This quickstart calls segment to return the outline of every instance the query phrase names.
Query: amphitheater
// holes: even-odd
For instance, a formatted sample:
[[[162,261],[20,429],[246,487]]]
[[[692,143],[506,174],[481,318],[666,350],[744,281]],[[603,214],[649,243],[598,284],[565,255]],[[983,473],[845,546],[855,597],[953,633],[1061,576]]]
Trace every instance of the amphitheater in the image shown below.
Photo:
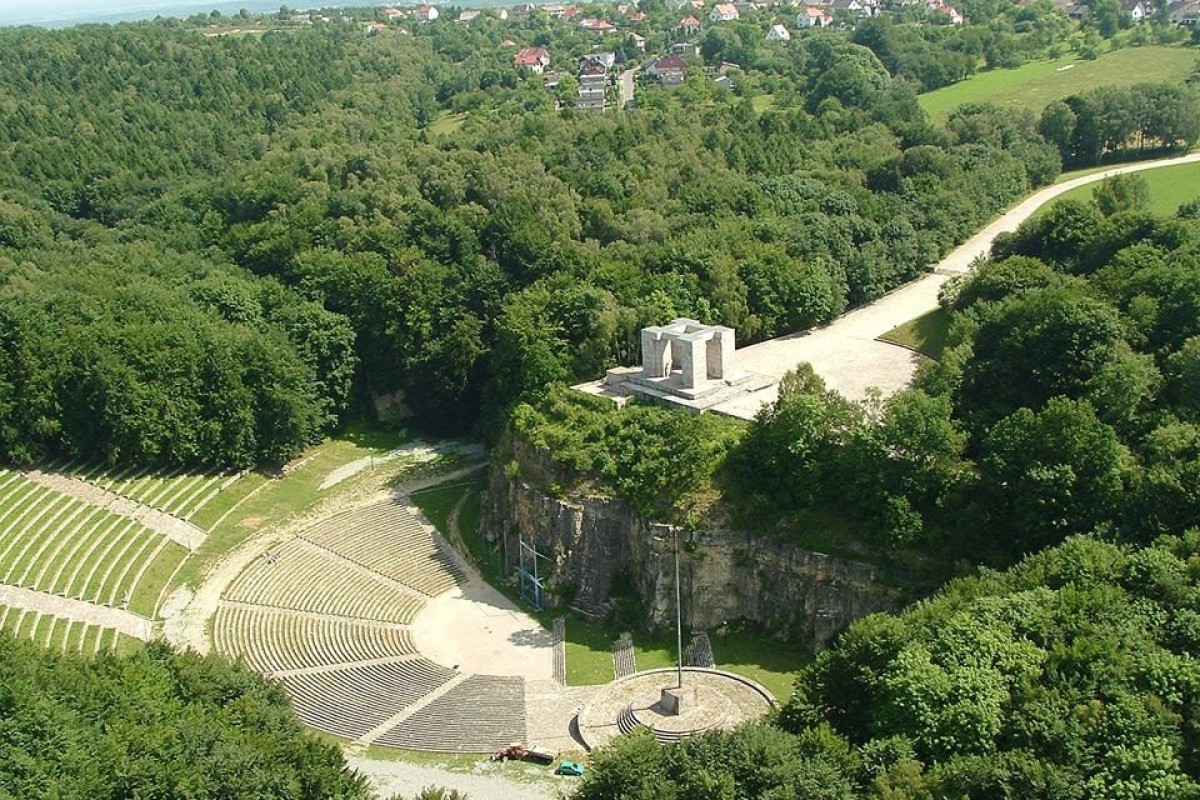
[[[412,504],[411,485],[357,499],[339,512],[321,516],[271,539],[252,535],[196,594],[211,594],[211,606],[199,602],[202,643],[282,684],[304,723],[347,742],[352,752],[375,746],[452,753],[485,753],[515,742],[533,742],[558,750],[577,750],[588,746],[576,721],[583,710],[610,705],[603,687],[566,687],[564,628],[560,621],[549,632],[477,576]],[[164,603],[177,571],[222,519],[223,493],[242,476],[217,473],[112,473],[83,465],[62,462],[33,470],[0,469],[0,628],[55,649],[88,652],[130,648],[161,634]],[[626,635],[614,647],[613,668],[616,679],[636,673],[632,644]],[[704,636],[689,647],[690,662],[711,667],[711,650]]]

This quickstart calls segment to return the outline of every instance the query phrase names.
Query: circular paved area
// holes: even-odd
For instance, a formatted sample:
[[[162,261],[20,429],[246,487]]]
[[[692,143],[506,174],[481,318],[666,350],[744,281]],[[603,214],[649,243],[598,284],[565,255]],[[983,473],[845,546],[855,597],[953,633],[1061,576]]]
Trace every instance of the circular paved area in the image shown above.
[[[764,716],[775,706],[775,698],[764,687],[744,677],[717,670],[686,667],[683,672],[683,687],[695,690],[695,699],[687,704],[680,715],[670,714],[660,703],[662,689],[678,685],[676,669],[668,668],[640,672],[612,683],[600,690],[585,704],[578,717],[579,733],[588,747],[594,748],[619,735],[629,733],[641,725],[651,728],[660,741],[668,742],[708,730],[730,729],[744,722]]]

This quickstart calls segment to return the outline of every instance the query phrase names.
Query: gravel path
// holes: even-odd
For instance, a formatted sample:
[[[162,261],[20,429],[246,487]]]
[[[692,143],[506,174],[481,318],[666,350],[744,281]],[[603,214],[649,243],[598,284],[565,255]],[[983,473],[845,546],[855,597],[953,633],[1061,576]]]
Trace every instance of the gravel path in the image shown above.
[[[1032,194],[978,232],[939,263],[933,273],[904,286],[869,305],[853,310],[826,326],[739,349],[736,354],[738,368],[778,378],[801,362],[810,362],[829,387],[854,400],[863,400],[873,386],[888,397],[910,383],[923,356],[904,348],[876,340],[884,333],[937,307],[938,290],[951,277],[968,272],[975,258],[989,253],[995,236],[1015,229],[1045,203],[1070,190],[1115,175],[1200,161],[1200,153],[1175,158],[1125,165],[1050,186]],[[717,406],[717,410],[746,418],[752,417],[759,407],[778,398],[775,387]]]
[[[148,528],[181,544],[192,551],[206,539],[206,533],[196,525],[151,507],[101,488],[86,481],[54,473],[34,469],[23,473],[28,479],[92,505],[105,509],[113,513],[136,520]]]
[[[150,639],[152,632],[152,624],[150,620],[123,610],[74,599],[0,583],[0,605],[48,614],[70,620],[103,626],[145,641]]]
[[[536,783],[519,782],[500,773],[512,767],[482,761],[473,772],[460,772],[437,767],[398,761],[387,761],[347,756],[348,765],[367,777],[380,798],[388,798],[396,794],[408,797],[429,786],[438,786],[466,793],[471,800],[556,800],[574,787],[578,779],[555,777],[549,774],[549,768],[543,768],[547,775]]]

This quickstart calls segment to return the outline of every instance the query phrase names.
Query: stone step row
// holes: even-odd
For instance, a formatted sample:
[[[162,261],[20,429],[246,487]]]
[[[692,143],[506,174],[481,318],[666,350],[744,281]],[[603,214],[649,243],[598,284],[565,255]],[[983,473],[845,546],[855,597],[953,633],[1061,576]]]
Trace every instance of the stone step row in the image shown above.
[[[460,567],[416,516],[400,503],[388,502],[364,509],[349,511],[334,517],[301,534],[304,539],[338,554],[349,560],[408,586],[428,596],[436,596],[463,582],[464,576]]]
[[[405,661],[349,667],[322,672],[288,676],[281,679],[301,720],[313,727],[330,734],[350,739],[358,739],[453,678],[457,673],[423,658],[415,657]]]
[[[268,675],[292,670],[309,669],[416,654],[409,631],[401,625],[340,618],[319,617],[287,610],[222,601],[213,623],[214,645],[218,651],[232,658],[242,658],[251,668]]]
[[[303,539],[295,538],[284,543],[247,567],[224,594],[225,599],[242,603],[360,619],[403,624],[410,622],[426,601],[425,597],[372,571],[365,569]]]
[[[468,753],[490,752],[512,743],[526,740],[524,681],[518,677],[473,675],[377,738],[374,743],[387,746],[443,752]]]
[[[560,684],[565,685],[566,681],[565,625],[565,617],[560,616],[553,619],[552,634],[553,660],[553,679]]]

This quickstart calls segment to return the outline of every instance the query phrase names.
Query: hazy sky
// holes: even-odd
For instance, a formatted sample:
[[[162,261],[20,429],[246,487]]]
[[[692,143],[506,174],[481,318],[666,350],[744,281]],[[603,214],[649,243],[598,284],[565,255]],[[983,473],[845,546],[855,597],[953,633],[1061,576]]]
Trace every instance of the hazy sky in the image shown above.
[[[87,18],[109,14],[152,17],[158,14],[168,15],[177,12],[185,15],[218,8],[227,13],[234,13],[240,8],[244,7],[252,11],[259,12],[277,9],[283,0],[243,0],[239,3],[228,0],[0,0],[0,25],[27,22],[36,22],[59,19],[83,21]],[[304,3],[291,2],[286,4],[292,7],[303,7]],[[309,5],[323,5],[318,1]]]

